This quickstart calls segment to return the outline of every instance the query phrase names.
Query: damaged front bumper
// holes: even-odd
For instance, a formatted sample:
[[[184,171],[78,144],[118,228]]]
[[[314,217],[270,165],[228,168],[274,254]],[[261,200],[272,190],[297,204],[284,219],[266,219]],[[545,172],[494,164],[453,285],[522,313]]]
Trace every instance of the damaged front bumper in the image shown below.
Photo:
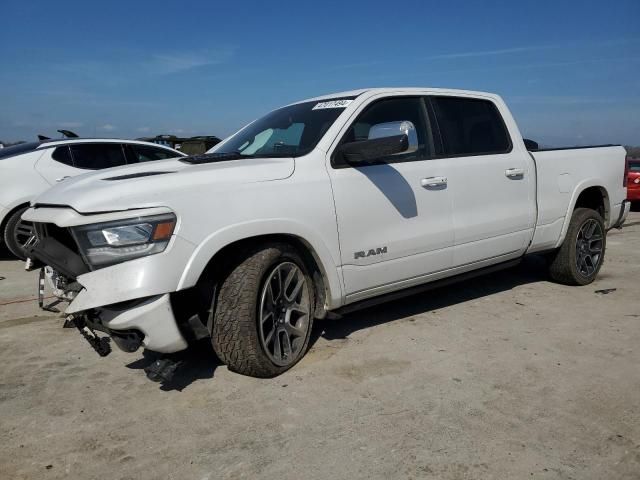
[[[176,323],[171,304],[169,294],[165,294],[121,304],[98,308],[86,314],[85,321],[93,329],[107,333],[121,350],[129,352],[135,351],[141,346],[149,350],[162,353],[173,353],[187,348],[187,343]]]
[[[79,214],[70,209],[55,209],[43,217],[42,212],[33,215],[39,239],[30,250],[30,256],[41,265],[48,265],[58,273],[63,275],[77,287],[65,312],[80,326],[107,333],[122,350],[134,351],[141,346],[150,350],[163,353],[173,353],[187,348],[187,342],[176,320],[170,300],[170,294],[177,291],[181,274],[195,248],[193,244],[174,234],[164,252],[94,270],[89,269],[77,247],[65,233],[66,229],[81,220],[87,223],[87,216]],[[57,217],[54,210],[60,213]]]

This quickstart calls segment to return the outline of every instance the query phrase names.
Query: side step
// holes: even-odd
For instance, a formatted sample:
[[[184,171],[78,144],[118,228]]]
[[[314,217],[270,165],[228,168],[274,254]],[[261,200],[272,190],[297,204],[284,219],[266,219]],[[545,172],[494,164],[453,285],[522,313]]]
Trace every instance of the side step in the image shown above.
[[[328,312],[326,318],[331,319],[339,319],[344,315],[355,311],[367,308],[391,301],[414,295],[453,284],[470,279],[502,270],[514,267],[521,263],[522,258],[516,259],[464,273],[454,276],[442,279],[374,297],[355,302],[344,306],[336,310]]]

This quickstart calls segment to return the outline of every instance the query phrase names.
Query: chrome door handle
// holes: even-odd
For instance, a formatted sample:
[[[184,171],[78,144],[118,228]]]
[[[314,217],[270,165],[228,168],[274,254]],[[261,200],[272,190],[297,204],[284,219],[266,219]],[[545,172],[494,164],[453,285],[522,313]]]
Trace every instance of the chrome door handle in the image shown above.
[[[446,186],[447,184],[447,178],[445,177],[438,176],[434,177],[427,177],[422,179],[421,182],[422,187],[428,188],[431,187],[435,187]]]
[[[70,178],[70,176],[65,176],[58,178],[54,181],[59,182],[60,182],[66,179]]]
[[[524,169],[520,168],[510,168],[506,170],[505,171],[505,175],[509,178],[520,178],[524,177]]]

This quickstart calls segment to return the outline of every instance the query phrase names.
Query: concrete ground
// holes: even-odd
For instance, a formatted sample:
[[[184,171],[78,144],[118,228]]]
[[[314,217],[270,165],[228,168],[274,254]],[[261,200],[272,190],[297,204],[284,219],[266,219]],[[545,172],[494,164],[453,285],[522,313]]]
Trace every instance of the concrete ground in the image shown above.
[[[317,322],[312,349],[298,367],[274,380],[259,380],[236,375],[217,363],[206,343],[190,353],[171,384],[151,383],[142,370],[154,360],[152,355],[115,353],[100,359],[74,330],[62,329],[62,319],[53,314],[35,316],[35,275],[22,272],[18,261],[0,260],[0,402],[0,477],[10,479],[157,479],[277,478],[282,479],[426,478],[435,479],[640,479],[640,213],[633,213],[622,231],[610,231],[606,260],[598,280],[586,287],[567,287],[548,282],[541,260],[528,258],[520,267],[350,315],[342,320]],[[602,289],[616,289],[608,294],[596,293]]]

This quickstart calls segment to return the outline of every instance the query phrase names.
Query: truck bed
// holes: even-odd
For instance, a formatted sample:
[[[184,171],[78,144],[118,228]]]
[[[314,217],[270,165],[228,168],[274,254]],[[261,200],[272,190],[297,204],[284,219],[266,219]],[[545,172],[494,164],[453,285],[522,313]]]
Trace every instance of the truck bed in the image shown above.
[[[569,148],[538,149],[529,152],[535,163],[538,181],[537,190],[537,215],[536,230],[528,252],[542,251],[558,247],[564,238],[573,207],[580,192],[590,187],[601,186],[605,199],[605,226],[610,229],[617,220],[616,215],[626,195],[623,185],[626,151],[622,146],[609,145]]]

